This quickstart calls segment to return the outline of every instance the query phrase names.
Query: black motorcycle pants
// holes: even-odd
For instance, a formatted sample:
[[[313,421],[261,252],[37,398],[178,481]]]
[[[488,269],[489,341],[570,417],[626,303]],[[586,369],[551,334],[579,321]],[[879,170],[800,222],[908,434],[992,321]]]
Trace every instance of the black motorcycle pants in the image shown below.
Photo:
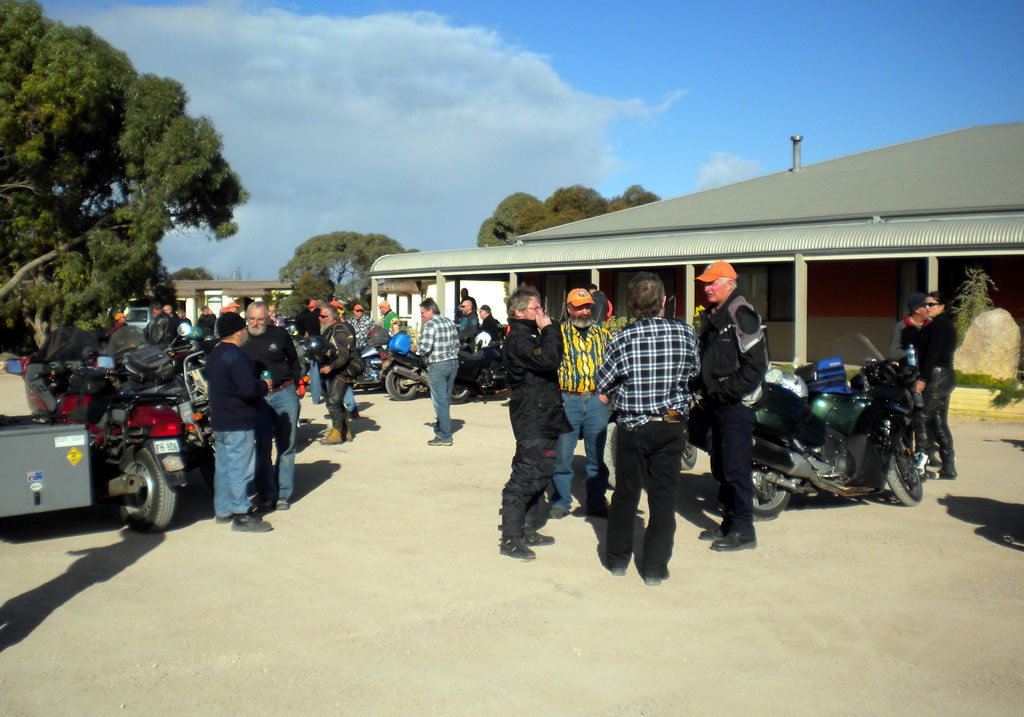
[[[532,438],[517,441],[515,454],[512,461],[512,473],[502,492],[502,536],[506,538],[521,537],[524,532],[524,527],[528,525],[532,528],[538,524],[537,515],[541,500],[551,480],[554,468],[557,438]]]
[[[934,367],[923,391],[923,407],[922,411],[927,443],[926,452],[937,446],[944,470],[952,466],[952,457],[954,453],[953,441],[948,424],[948,414],[950,397],[955,385],[955,375],[953,369],[945,367]]]
[[[723,511],[722,531],[753,534],[753,500],[752,459],[753,437],[751,410],[741,403],[725,403],[711,402],[712,435],[711,458],[712,473],[719,485],[719,497]]]

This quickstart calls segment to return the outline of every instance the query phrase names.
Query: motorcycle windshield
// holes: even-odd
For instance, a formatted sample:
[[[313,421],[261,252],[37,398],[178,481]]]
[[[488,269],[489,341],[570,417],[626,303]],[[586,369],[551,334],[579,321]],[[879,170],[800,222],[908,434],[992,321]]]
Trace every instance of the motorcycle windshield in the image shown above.
[[[120,355],[122,351],[136,348],[146,343],[146,339],[144,333],[138,328],[126,325],[113,333],[108,342],[106,349],[107,353],[116,356]]]
[[[854,367],[860,367],[870,360],[884,361],[884,357],[867,337],[860,333],[853,332],[840,337],[833,342],[832,349],[833,355],[841,357],[844,365]]]

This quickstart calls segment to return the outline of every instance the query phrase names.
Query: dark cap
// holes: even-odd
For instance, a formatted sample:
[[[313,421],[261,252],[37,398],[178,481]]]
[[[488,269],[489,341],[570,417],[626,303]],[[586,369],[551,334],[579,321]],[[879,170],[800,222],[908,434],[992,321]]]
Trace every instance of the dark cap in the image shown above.
[[[216,328],[217,332],[221,338],[226,338],[246,328],[246,321],[238,314],[229,311],[219,316],[216,322]]]
[[[927,300],[927,295],[919,292],[911,295],[908,300],[907,308],[910,313],[926,305]]]
[[[484,304],[479,307],[480,311],[485,311],[489,313],[492,313],[491,307],[486,304]]]

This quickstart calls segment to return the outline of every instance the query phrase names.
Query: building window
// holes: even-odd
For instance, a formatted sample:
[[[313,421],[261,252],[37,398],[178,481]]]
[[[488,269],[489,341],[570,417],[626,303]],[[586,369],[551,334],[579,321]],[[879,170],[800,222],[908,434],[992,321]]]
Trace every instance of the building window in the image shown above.
[[[788,264],[737,265],[737,289],[747,300],[764,320],[773,321],[792,321],[794,317],[794,282],[793,265]]]

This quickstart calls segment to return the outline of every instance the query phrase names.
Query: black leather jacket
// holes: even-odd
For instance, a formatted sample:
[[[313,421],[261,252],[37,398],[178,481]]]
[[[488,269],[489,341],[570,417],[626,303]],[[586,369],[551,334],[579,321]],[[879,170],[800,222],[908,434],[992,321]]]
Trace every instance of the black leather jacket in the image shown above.
[[[758,388],[767,369],[768,359],[766,344],[760,317],[737,291],[733,292],[717,311],[706,310],[701,314],[702,328],[700,336],[701,360],[701,383],[705,395],[723,398],[727,403],[736,403]]]
[[[564,352],[559,325],[551,324],[539,332],[534,321],[509,318],[511,329],[503,345],[503,359],[511,391],[510,407],[510,420],[516,440],[535,438],[556,438],[562,433],[572,429],[564,413],[557,373]]]

